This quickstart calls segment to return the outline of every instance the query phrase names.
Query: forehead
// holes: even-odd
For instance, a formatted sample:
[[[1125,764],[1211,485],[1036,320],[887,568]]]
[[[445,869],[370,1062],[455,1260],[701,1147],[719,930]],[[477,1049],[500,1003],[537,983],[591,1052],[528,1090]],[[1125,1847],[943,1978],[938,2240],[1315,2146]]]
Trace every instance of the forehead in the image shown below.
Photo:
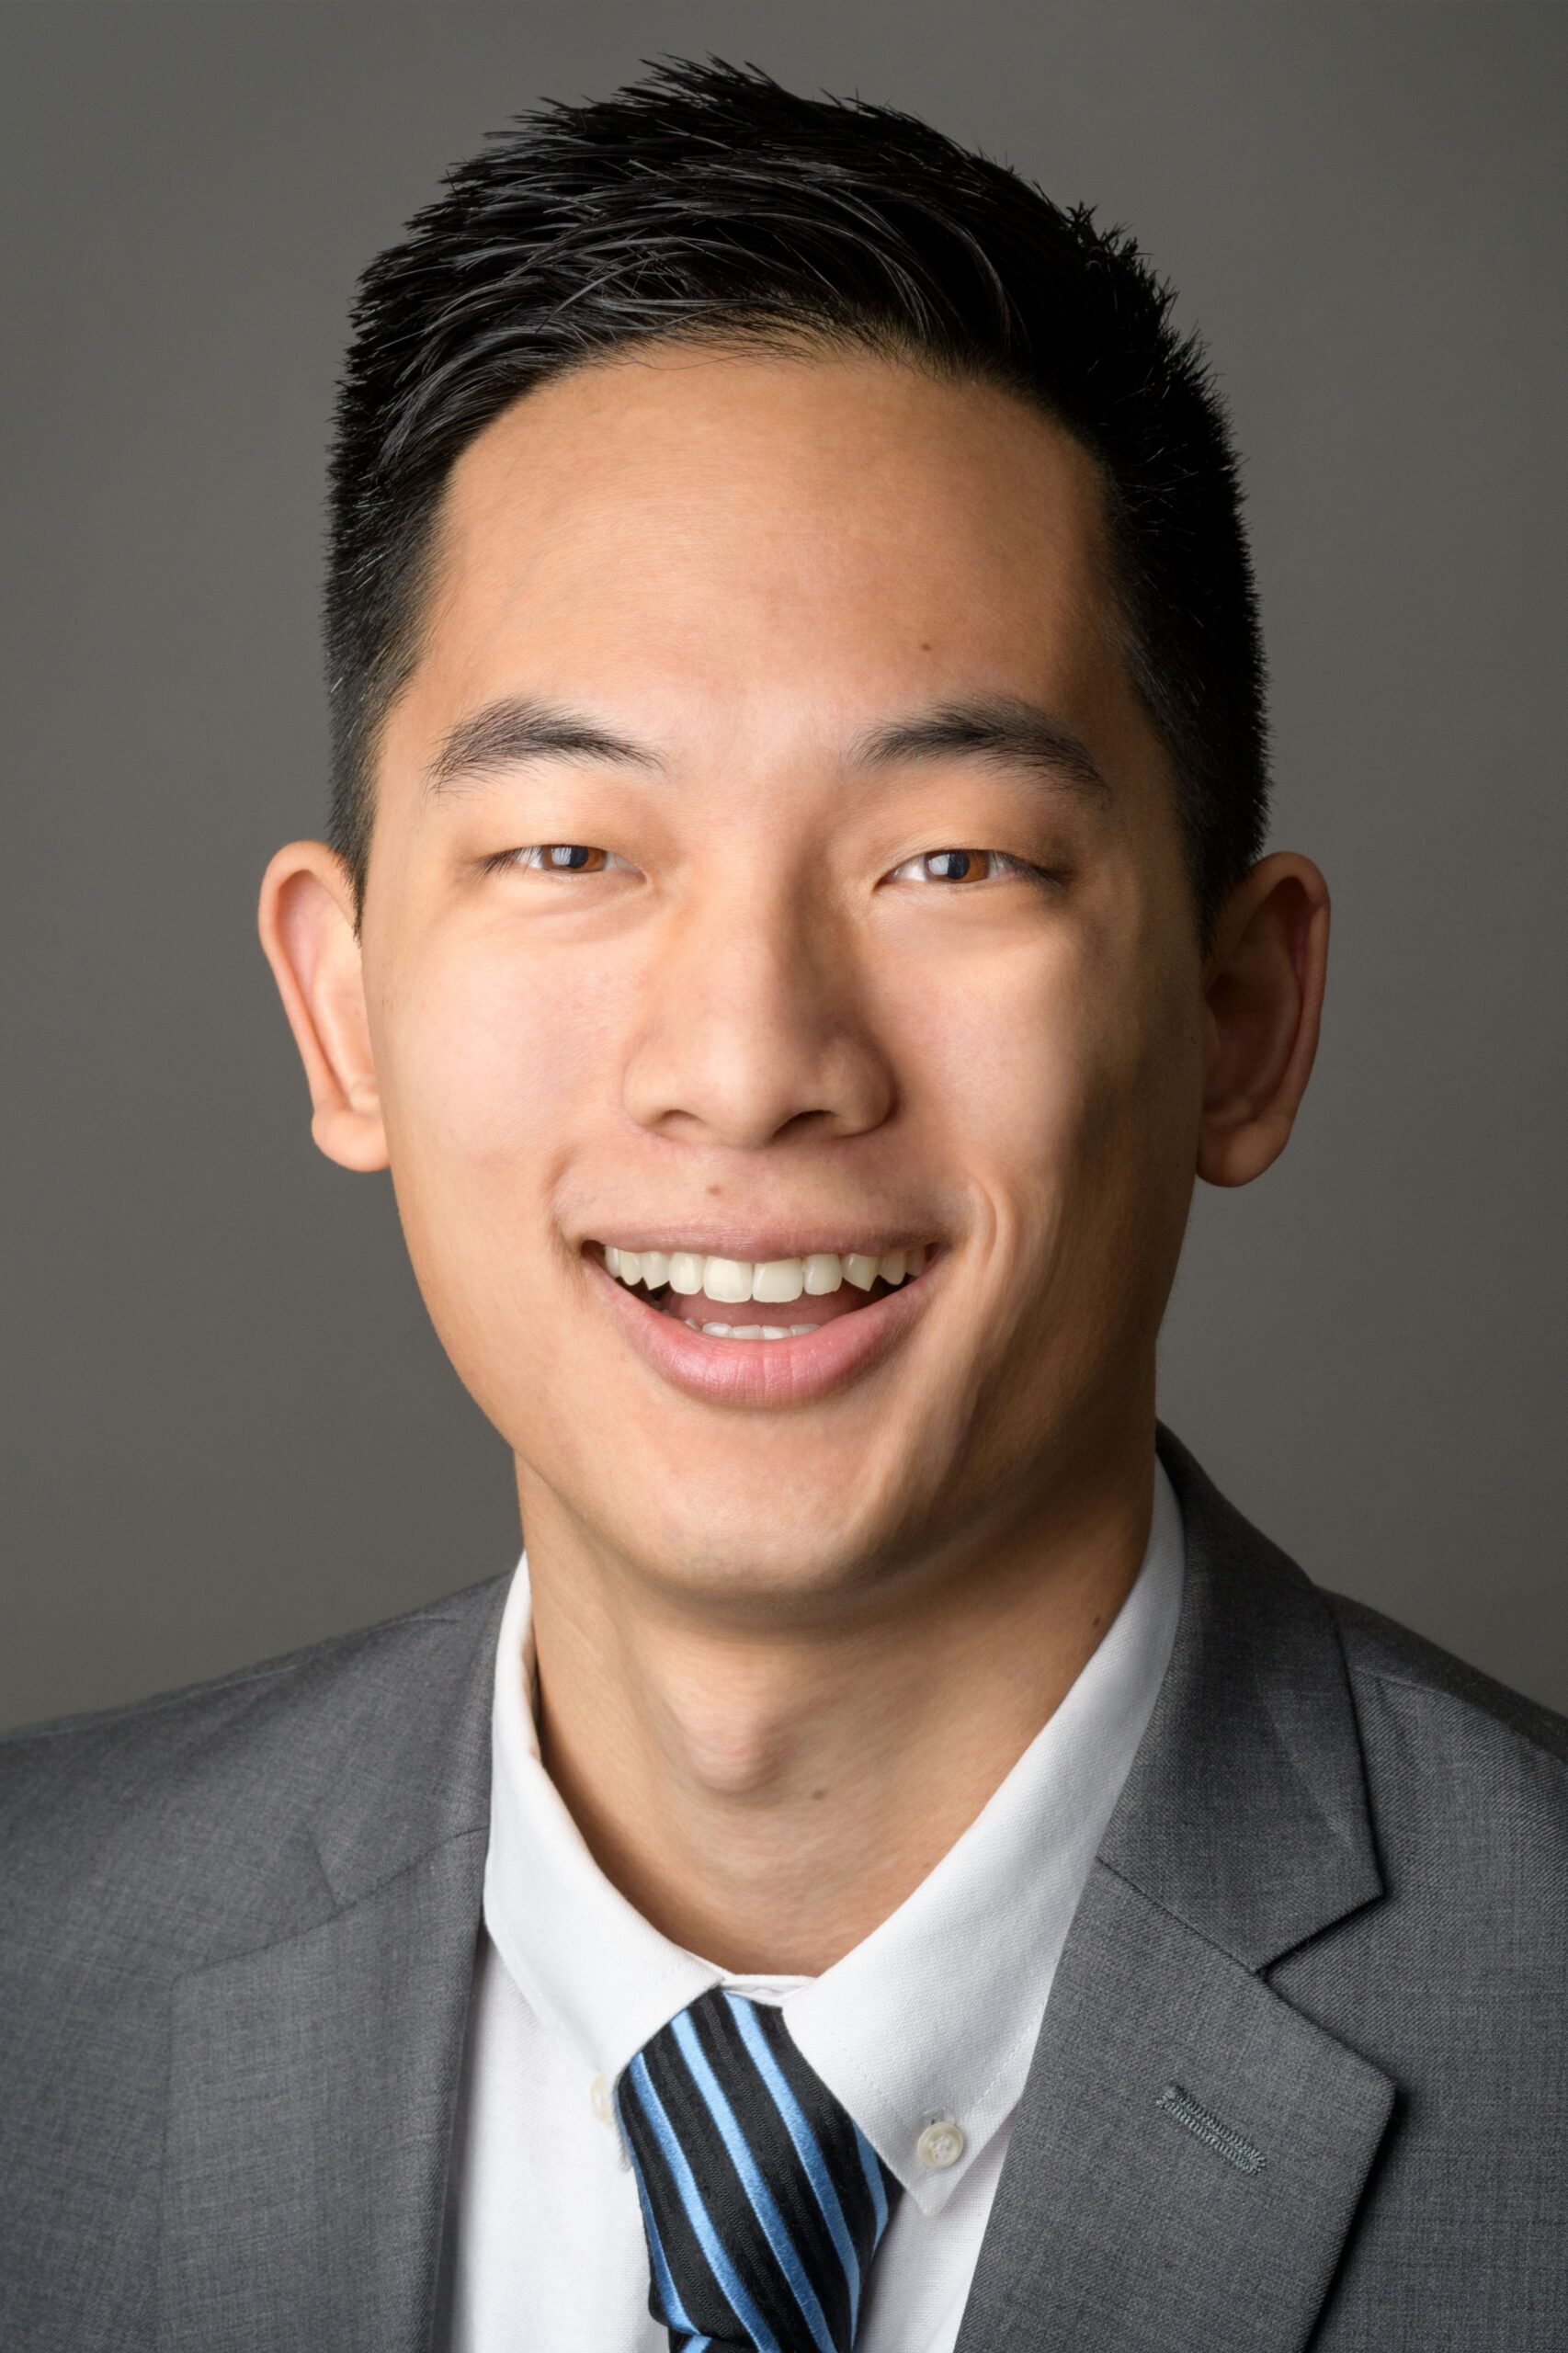
[[[413,700],[449,710],[502,689],[638,696],[650,721],[696,701],[736,718],[782,695],[852,717],[903,695],[955,689],[1043,692],[1083,720],[1124,688],[1114,599],[1108,580],[1103,483],[1094,459],[1055,423],[1012,394],[984,383],[939,381],[915,367],[878,358],[672,347],[580,369],[521,398],[476,437],[453,468],[439,523],[437,574]]]

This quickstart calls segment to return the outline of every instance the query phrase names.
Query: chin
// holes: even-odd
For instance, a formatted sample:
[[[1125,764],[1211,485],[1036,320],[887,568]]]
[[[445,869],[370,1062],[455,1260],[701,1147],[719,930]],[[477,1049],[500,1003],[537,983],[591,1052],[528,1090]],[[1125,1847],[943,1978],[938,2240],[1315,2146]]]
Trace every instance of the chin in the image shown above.
[[[869,1564],[891,1546],[894,1528],[860,1509],[847,1518],[826,1492],[803,1500],[807,1506],[787,1514],[759,1505],[754,1492],[726,1494],[716,1485],[699,1497],[687,1494],[679,1518],[663,1518],[656,1526],[625,1525],[609,1532],[622,1556],[653,1582],[686,1597],[750,1608],[824,1601],[862,1592],[875,1573]]]

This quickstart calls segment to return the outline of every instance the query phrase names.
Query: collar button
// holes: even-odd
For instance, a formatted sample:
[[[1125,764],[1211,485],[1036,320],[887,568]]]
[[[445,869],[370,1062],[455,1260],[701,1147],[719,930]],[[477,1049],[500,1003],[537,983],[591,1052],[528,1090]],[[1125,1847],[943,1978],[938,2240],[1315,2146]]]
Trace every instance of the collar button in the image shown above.
[[[922,2167],[935,2171],[946,2170],[955,2164],[963,2154],[966,2144],[965,2134],[955,2121],[947,2118],[938,2118],[929,2122],[920,2135],[916,2144],[916,2154]]]

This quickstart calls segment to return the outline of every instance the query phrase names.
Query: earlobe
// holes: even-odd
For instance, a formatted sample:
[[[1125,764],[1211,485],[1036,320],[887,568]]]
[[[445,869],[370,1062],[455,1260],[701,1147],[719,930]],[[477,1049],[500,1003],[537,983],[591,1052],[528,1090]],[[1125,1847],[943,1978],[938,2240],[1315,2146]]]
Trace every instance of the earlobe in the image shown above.
[[[1260,860],[1239,886],[1222,913],[1205,975],[1205,1082],[1199,1136],[1198,1174],[1211,1184],[1244,1185],[1263,1173],[1285,1148],[1309,1079],[1316,1051],[1326,972],[1330,904],[1326,881],[1312,860],[1282,852]]]
[[[312,1105],[312,1134],[320,1149],[339,1165],[362,1172],[385,1167],[388,1154],[367,1014],[360,946],[356,934],[353,881],[340,858],[322,842],[290,843],[271,859],[263,881],[257,926],[305,1071]]]

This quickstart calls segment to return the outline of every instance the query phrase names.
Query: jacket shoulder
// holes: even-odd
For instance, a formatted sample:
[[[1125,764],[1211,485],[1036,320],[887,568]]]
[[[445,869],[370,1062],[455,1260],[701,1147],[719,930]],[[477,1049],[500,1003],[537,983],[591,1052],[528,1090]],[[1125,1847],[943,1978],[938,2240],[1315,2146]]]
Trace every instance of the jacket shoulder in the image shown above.
[[[332,1891],[312,1833],[326,1798],[339,1815],[361,1781],[369,1802],[392,1747],[415,1738],[422,1723],[451,1718],[507,1582],[503,1576],[387,1621],[185,1688],[114,1709],[26,1727],[0,1737],[0,1879],[7,1888],[6,1909],[25,1945],[31,1931],[57,1937],[74,1915],[93,1943],[111,1935],[161,1975],[255,1935],[286,1881],[293,1895],[312,1881],[326,1903]]]
[[[1326,1591],[1323,1596],[1336,1620],[1351,1681],[1365,1693],[1381,1692],[1411,1720],[1424,1716],[1436,1733],[1446,1724],[1449,1734],[1502,1762],[1513,1755],[1522,1766],[1534,1761],[1568,1769],[1568,1718],[1511,1688],[1398,1622],[1348,1597]]]
[[[423,1610],[160,1699],[18,1732],[0,1741],[0,2341],[21,2347],[149,2345],[173,2035],[181,1983],[209,1967],[309,1935],[397,1877],[438,1844],[475,1836],[486,1816],[494,1628],[507,1582],[504,1577]],[[251,2090],[249,2131],[284,2092],[270,2082]]]
[[[206,1733],[267,1706],[327,1691],[373,1667],[378,1655],[399,1652],[428,1631],[481,1620],[507,1578],[490,1577],[411,1611],[185,1686],[117,1706],[28,1723],[0,1733],[0,1802],[4,1802],[12,1777],[36,1767],[56,1779],[74,1763],[139,1747],[171,1756],[184,1753]]]
[[[1414,1903],[1425,1920],[1416,1945],[1434,1972],[1443,1946],[1457,1984],[1471,1976],[1477,1962],[1476,1937],[1494,1938],[1498,1922],[1513,1922],[1519,1962],[1535,1981],[1545,1968],[1560,1989],[1564,1937],[1568,1937],[1568,1722],[1362,1604],[1326,1595],[1339,1628],[1358,1723],[1373,1831],[1391,1897],[1390,1926]]]

